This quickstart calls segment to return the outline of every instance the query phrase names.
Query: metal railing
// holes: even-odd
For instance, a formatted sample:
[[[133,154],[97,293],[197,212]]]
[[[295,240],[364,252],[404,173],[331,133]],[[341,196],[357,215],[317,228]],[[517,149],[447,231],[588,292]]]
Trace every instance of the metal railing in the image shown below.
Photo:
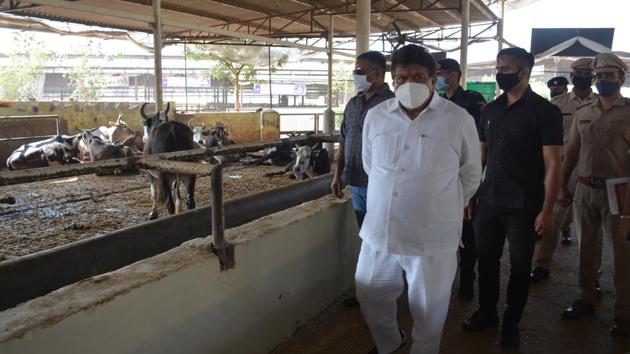
[[[284,136],[295,133],[296,134],[314,133],[316,134],[323,133],[323,123],[321,126],[320,124],[324,115],[323,113],[279,113],[280,127],[280,135]],[[301,128],[309,125],[308,123],[304,124],[299,123],[299,127],[302,129],[295,129],[283,130],[283,117],[300,117],[304,118],[308,121],[313,119],[312,130],[306,129]],[[335,117],[343,116],[343,113],[335,113]],[[334,129],[338,131],[338,128]]]
[[[0,116],[0,121],[11,120],[18,121],[22,120],[41,119],[55,119],[56,127],[56,135],[61,135],[61,120],[59,115],[26,115],[24,116]],[[24,140],[25,138],[34,139],[44,139],[50,137],[54,135],[45,135],[43,136],[16,137],[8,138],[0,138],[0,142],[1,141]]]

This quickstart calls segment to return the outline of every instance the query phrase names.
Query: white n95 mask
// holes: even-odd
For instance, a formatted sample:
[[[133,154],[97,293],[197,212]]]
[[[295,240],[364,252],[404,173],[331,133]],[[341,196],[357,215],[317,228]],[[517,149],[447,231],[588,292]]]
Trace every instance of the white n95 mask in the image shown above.
[[[365,75],[354,75],[354,84],[358,91],[363,92],[368,92],[372,85],[372,83],[367,80],[367,76]]]
[[[408,109],[415,109],[419,107],[429,98],[430,94],[430,90],[428,86],[424,84],[415,82],[408,82],[400,86],[399,86],[395,93],[396,98],[401,105]]]

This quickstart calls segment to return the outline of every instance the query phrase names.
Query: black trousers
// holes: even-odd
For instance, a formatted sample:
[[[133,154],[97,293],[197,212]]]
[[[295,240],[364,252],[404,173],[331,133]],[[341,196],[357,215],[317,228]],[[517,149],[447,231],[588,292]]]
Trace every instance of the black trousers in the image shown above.
[[[474,221],[478,261],[479,281],[479,298],[480,310],[489,313],[496,313],[496,309],[500,290],[500,262],[506,238],[509,244],[509,254],[511,267],[507,293],[507,309],[504,315],[504,322],[509,322],[517,324],[520,320],[528,298],[529,288],[529,276],[536,240],[535,228],[534,223],[538,212],[522,209],[501,208],[485,207],[480,204],[478,214]]]
[[[473,289],[475,278],[475,267],[477,259],[474,229],[473,226],[473,222],[469,220],[463,220],[462,241],[463,247],[459,247],[460,262],[459,260],[460,276],[460,288],[469,289]]]

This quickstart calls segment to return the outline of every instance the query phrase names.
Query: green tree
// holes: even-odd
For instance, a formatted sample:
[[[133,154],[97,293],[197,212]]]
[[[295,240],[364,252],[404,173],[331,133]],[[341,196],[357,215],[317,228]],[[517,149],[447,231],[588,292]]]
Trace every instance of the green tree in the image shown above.
[[[74,91],[69,98],[79,101],[96,101],[100,95],[101,91],[107,86],[107,81],[103,73],[102,64],[111,61],[112,57],[103,54],[99,44],[90,40],[87,45],[81,49],[79,63],[73,67],[69,72],[63,75],[69,82]],[[92,58],[95,57],[105,59],[100,62],[95,62]]]
[[[47,50],[43,42],[35,38],[33,34],[26,32],[14,32],[12,40],[14,49],[8,54],[8,65],[0,68],[0,84],[5,99],[14,100],[22,100],[37,99],[43,78],[44,68],[45,64],[53,64],[58,57],[52,52]]]
[[[189,58],[196,60],[212,60],[214,63],[209,73],[215,78],[226,81],[233,85],[234,89],[235,101],[234,108],[239,112],[241,108],[241,80],[251,83],[261,83],[266,81],[257,79],[257,72],[256,67],[265,67],[269,65],[269,48],[260,46],[245,46],[213,45],[203,46],[199,45],[192,48],[188,53]],[[271,48],[271,72],[275,73],[277,69],[288,62],[289,56],[280,49]]]

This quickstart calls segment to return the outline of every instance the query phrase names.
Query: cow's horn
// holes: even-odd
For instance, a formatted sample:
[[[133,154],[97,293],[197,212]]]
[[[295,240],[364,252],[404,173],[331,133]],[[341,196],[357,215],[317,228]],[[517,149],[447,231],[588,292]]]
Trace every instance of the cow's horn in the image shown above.
[[[164,110],[165,121],[168,121],[168,113],[170,109],[170,102],[167,102],[167,105],[165,111]]]
[[[121,120],[121,118],[124,116],[121,112],[118,116],[116,123],[117,124],[119,124]]]
[[[201,125],[202,129],[205,129],[206,127],[205,121],[204,123],[203,121]]]
[[[143,119],[146,120],[150,118],[151,117],[148,117],[144,111],[145,108],[148,103],[144,103],[141,107],[140,109],[140,113]]]
[[[192,122],[194,118],[191,118],[190,120],[189,118],[188,125],[191,129],[195,129],[194,128],[192,124]]]

